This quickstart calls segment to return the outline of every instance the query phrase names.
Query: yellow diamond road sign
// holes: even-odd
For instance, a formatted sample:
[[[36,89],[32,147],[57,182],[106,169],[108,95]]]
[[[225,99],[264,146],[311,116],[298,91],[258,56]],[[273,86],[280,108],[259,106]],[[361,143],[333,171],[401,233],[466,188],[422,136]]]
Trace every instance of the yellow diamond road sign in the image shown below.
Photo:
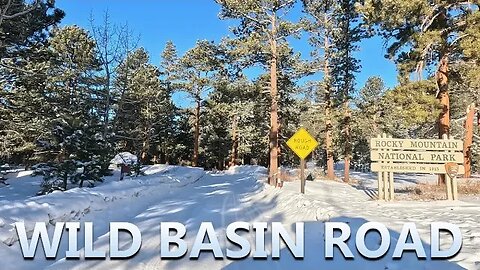
[[[318,142],[308,133],[308,131],[303,128],[301,128],[287,141],[287,145],[302,159],[304,159],[318,146]]]

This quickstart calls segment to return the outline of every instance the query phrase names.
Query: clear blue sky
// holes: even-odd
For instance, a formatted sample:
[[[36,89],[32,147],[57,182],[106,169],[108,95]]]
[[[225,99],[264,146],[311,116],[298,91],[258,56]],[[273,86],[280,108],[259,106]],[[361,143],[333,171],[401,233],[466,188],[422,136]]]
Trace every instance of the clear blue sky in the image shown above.
[[[108,9],[112,22],[118,24],[128,23],[129,27],[140,36],[139,46],[144,47],[150,54],[152,63],[158,65],[161,52],[165,45],[166,41],[171,40],[175,43],[180,55],[193,46],[197,40],[204,39],[219,41],[223,36],[232,35],[228,28],[236,22],[221,20],[217,17],[221,8],[212,0],[123,0],[57,0],[57,6],[66,12],[66,16],[61,24],[66,25],[76,24],[90,30],[90,15],[93,14],[94,18],[99,21],[103,18],[103,14]],[[357,54],[363,68],[357,78],[357,88],[361,87],[368,77],[377,75],[382,77],[388,87],[393,87],[396,83],[396,69],[394,63],[384,58],[385,51],[380,37],[363,41],[360,45],[360,50]],[[296,51],[302,52],[302,58],[308,58],[309,49],[305,41],[296,41],[292,43]],[[293,17],[298,17],[301,13],[297,10]]]

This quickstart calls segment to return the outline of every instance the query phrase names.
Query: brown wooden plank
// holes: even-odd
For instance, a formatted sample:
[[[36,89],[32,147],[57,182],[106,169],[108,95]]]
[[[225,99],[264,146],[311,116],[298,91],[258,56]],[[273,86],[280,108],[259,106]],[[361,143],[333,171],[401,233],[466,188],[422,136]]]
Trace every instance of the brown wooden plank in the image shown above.
[[[371,163],[371,171],[376,172],[383,172],[406,173],[426,173],[441,174],[445,174],[446,172],[444,164],[424,164],[402,163]],[[464,174],[464,166],[459,164],[458,174]]]
[[[460,140],[455,140],[447,139],[449,140],[433,139],[405,139],[383,138],[372,138],[370,142],[371,149],[388,149],[419,150],[430,151],[428,150],[438,151],[442,150],[457,151],[463,151],[463,142]]]
[[[463,163],[463,153],[459,152],[453,152],[431,151],[390,151],[373,150],[371,153],[371,161],[388,161],[410,163],[442,163],[442,164],[450,162],[461,164]]]

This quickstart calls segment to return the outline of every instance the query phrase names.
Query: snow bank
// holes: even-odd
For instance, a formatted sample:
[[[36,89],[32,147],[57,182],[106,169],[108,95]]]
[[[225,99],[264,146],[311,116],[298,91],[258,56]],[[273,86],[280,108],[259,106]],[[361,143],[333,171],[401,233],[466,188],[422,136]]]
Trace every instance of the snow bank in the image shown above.
[[[250,175],[257,179],[257,184],[254,189],[258,191],[251,194],[252,198],[252,201],[268,204],[273,201],[277,201],[276,211],[281,212],[286,217],[285,220],[303,221],[307,220],[312,221],[326,221],[333,217],[339,215],[334,211],[334,207],[327,203],[320,200],[309,198],[303,194],[299,193],[300,186],[298,183],[298,190],[292,190],[272,187],[266,184],[266,177],[268,174],[268,169],[262,166],[248,165],[243,166],[232,166],[227,172],[227,174],[241,174]]]
[[[246,174],[253,175],[268,174],[268,169],[264,167],[260,166],[252,165],[244,165],[240,166],[233,166],[228,169],[227,173],[232,174]]]
[[[11,245],[18,240],[14,225],[15,222],[25,222],[27,233],[32,233],[34,222],[47,222],[54,224],[58,221],[64,221],[77,220],[87,213],[93,210],[101,210],[107,208],[109,203],[118,200],[158,193],[169,189],[170,188],[181,187],[195,182],[205,175],[204,169],[198,168],[158,165],[147,167],[144,171],[146,175],[138,178],[126,179],[122,181],[112,181],[94,188],[76,188],[63,192],[55,192],[47,195],[21,200],[10,201],[0,206],[0,241],[7,245]]]

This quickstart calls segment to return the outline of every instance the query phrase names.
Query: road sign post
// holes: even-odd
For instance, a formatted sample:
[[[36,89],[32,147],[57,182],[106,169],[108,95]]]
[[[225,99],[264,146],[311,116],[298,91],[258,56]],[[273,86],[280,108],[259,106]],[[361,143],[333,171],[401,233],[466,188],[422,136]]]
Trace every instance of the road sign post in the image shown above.
[[[300,128],[287,142],[287,146],[300,158],[300,171],[301,189],[301,193],[304,194],[305,192],[305,160],[308,155],[318,146],[318,142],[304,128]]]
[[[300,166],[300,171],[301,187],[301,193],[304,194],[305,192],[305,159],[301,159]]]

